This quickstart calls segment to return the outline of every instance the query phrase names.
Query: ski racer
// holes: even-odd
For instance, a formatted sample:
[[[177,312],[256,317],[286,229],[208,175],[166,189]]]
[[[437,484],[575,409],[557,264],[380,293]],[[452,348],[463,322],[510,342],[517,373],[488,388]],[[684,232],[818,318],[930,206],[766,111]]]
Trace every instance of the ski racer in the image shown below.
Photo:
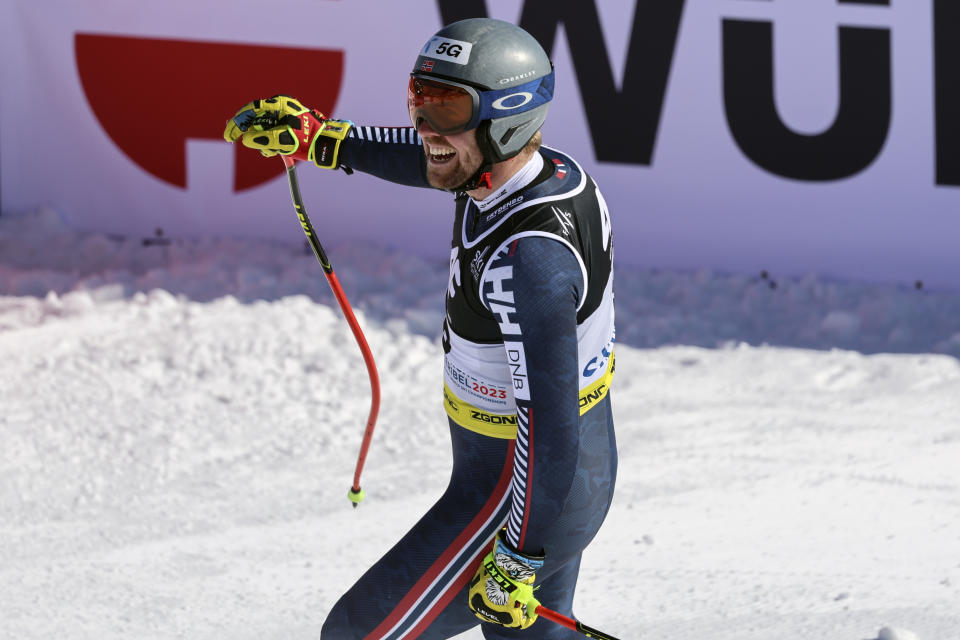
[[[541,130],[554,91],[554,67],[538,42],[520,27],[496,19],[474,18],[450,24],[430,38],[415,61],[408,85],[407,103],[412,127],[371,127],[326,118],[287,95],[252,101],[228,121],[224,136],[270,156],[280,153],[330,169],[358,170],[402,185],[445,189],[456,196],[442,343],[445,351],[443,401],[448,417],[454,460],[451,480],[444,494],[416,525],[351,587],[333,607],[322,628],[323,640],[451,638],[480,623],[485,638],[569,639],[581,636],[566,627],[545,622],[534,627],[539,603],[570,617],[582,552],[597,533],[612,501],[617,458],[609,391],[614,370],[613,248],[609,212],[597,185],[575,160],[558,150],[541,146]]]

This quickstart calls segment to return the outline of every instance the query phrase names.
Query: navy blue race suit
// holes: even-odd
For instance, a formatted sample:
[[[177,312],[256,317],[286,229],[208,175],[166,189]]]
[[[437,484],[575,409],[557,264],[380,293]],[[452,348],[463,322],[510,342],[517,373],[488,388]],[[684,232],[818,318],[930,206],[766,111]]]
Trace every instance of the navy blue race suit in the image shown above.
[[[570,616],[582,552],[599,529],[612,500],[617,459],[609,391],[614,369],[614,329],[612,275],[613,247],[608,209],[595,183],[574,160],[554,149],[542,148],[506,184],[482,202],[457,194],[443,336],[445,356],[443,400],[450,428],[454,460],[451,480],[441,499],[335,605],[323,627],[323,640],[450,638],[480,623],[467,605],[467,585],[500,528],[507,527],[507,542],[522,552],[547,556],[539,575],[537,597],[543,605]],[[340,149],[341,164],[406,186],[428,187],[422,143],[413,128],[354,127]],[[581,635],[547,620],[521,631],[484,623],[481,628],[486,638],[571,639]]]

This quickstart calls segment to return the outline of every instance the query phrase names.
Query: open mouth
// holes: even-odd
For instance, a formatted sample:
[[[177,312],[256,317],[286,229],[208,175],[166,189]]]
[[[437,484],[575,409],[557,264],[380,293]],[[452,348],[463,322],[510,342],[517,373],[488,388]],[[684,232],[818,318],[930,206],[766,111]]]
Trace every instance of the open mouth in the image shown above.
[[[445,164],[451,162],[457,153],[454,149],[446,147],[430,147],[428,150],[428,159],[431,164]]]

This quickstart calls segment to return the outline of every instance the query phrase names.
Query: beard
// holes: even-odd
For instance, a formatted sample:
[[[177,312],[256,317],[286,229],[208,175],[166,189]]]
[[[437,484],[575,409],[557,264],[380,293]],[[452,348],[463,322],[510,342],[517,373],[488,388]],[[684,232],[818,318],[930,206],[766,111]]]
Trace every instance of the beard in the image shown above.
[[[474,151],[470,149],[460,149],[449,158],[439,162],[433,159],[429,154],[428,149],[431,145],[429,140],[425,140],[424,152],[427,154],[426,161],[427,180],[432,187],[447,190],[452,190],[462,185],[478,171],[482,163],[482,158],[478,150]],[[434,138],[438,145],[443,138]]]

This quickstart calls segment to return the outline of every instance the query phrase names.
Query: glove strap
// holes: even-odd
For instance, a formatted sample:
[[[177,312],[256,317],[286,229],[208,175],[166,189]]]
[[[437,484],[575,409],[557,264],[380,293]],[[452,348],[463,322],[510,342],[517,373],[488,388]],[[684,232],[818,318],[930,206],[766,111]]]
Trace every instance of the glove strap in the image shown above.
[[[518,602],[524,604],[530,611],[534,611],[539,604],[534,595],[534,588],[532,583],[535,578],[535,573],[543,567],[545,558],[541,556],[529,556],[512,549],[504,539],[502,530],[496,538],[493,550],[484,563],[484,568],[498,585]],[[508,569],[500,564],[497,559],[502,556],[506,556],[515,564],[523,568],[528,575],[512,575]]]
[[[519,564],[524,565],[531,570],[531,573],[535,573],[543,567],[545,559],[544,555],[533,556],[527,555],[515,550],[508,544],[504,538],[504,531],[501,530],[495,541],[493,552],[494,558],[498,554],[505,554]],[[511,578],[516,579],[516,577]]]
[[[335,169],[339,167],[339,149],[342,142],[347,136],[350,128],[354,126],[350,120],[328,120],[322,120],[321,129],[312,141],[307,157],[320,168]]]

